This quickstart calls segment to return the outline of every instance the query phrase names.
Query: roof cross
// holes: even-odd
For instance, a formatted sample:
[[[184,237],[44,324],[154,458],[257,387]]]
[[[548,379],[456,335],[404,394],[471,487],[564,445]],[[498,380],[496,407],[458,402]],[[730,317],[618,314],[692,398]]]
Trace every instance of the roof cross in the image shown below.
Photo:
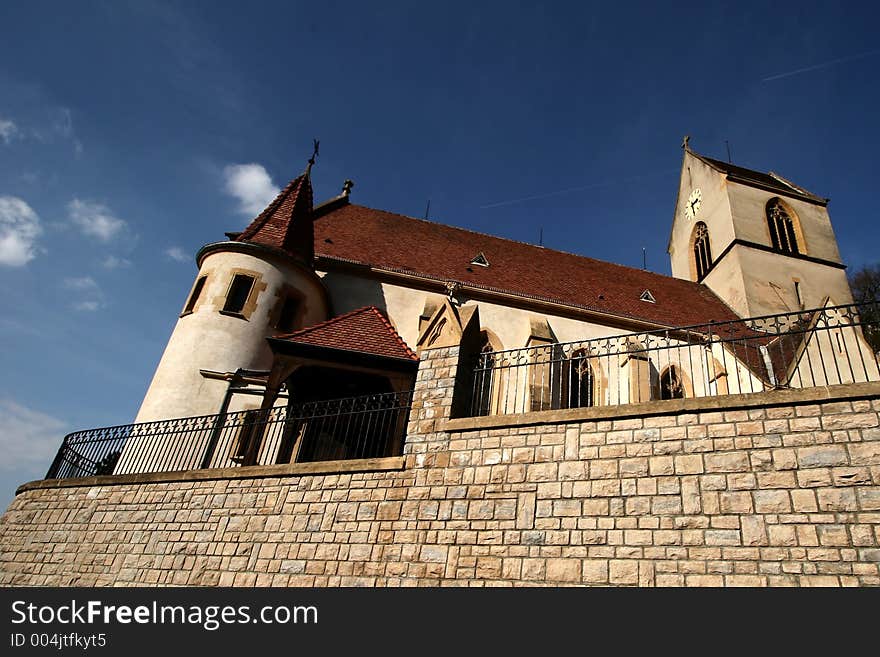
[[[313,155],[309,158],[308,163],[307,172],[310,172],[311,167],[315,164],[315,160],[319,152],[319,140],[313,138]]]

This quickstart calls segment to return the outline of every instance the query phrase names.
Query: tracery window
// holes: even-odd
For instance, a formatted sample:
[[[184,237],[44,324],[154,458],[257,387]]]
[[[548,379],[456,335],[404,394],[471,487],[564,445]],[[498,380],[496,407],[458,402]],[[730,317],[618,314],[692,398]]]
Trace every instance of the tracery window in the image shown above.
[[[568,376],[568,408],[590,407],[594,405],[594,374],[584,351],[579,351],[574,353],[568,364],[569,369]]]
[[[481,416],[489,415],[492,410],[493,382],[495,374],[495,349],[492,344],[488,332],[484,330],[480,334],[481,343],[478,370],[478,381],[475,389],[477,414]]]
[[[783,253],[799,254],[801,251],[798,244],[795,227],[795,220],[779,199],[773,199],[768,203],[766,211],[772,246],[776,250]]]
[[[694,255],[696,267],[697,280],[701,280],[711,267],[712,261],[708,230],[705,223],[701,222],[696,224],[694,231]]]

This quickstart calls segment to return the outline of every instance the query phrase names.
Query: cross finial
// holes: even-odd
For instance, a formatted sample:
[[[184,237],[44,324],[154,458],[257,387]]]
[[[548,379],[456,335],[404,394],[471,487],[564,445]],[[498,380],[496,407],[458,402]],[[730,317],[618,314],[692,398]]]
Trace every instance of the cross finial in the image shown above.
[[[308,162],[307,173],[310,172],[311,167],[315,164],[316,157],[319,153],[319,142],[317,139],[313,139],[313,155],[309,158]]]
[[[681,147],[685,150],[689,150],[689,145],[690,135],[686,135],[683,137],[683,141]]]

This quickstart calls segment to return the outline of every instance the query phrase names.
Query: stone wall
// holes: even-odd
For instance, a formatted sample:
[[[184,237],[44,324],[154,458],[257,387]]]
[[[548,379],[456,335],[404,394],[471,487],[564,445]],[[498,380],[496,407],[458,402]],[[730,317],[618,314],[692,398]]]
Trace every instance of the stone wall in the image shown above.
[[[636,585],[649,586],[880,585],[880,383],[867,384],[478,419],[448,419],[458,355],[456,348],[424,352],[404,461],[376,463],[366,472],[298,474],[297,467],[242,469],[212,481],[205,472],[96,478],[63,488],[47,482],[25,486],[0,522],[0,584],[57,585],[145,584],[326,586],[347,585]]]

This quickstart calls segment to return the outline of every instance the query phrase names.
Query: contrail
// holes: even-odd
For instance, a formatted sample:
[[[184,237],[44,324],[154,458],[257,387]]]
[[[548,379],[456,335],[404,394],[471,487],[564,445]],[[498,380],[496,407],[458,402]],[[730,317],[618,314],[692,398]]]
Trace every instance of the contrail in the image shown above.
[[[859,59],[875,54],[880,53],[880,49],[876,49],[871,51],[832,60],[822,63],[779,74],[768,77],[762,79],[763,82],[775,80],[803,73],[808,72]]]
[[[636,181],[648,178],[677,172],[679,169],[671,169],[662,171],[636,176],[569,188],[531,196],[501,201],[479,206],[480,209],[486,209],[516,204],[527,201],[551,197],[586,190],[610,186],[622,183]]]

